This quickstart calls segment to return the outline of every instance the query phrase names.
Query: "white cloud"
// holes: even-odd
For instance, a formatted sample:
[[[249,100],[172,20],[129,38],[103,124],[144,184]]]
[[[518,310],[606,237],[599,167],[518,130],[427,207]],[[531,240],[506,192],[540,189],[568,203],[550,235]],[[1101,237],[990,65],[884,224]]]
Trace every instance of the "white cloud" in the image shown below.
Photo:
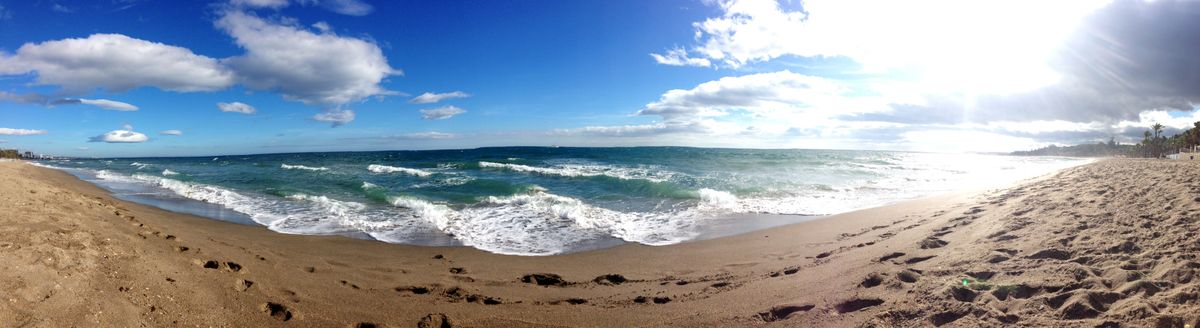
[[[402,73],[390,67],[380,48],[373,42],[362,39],[340,36],[331,32],[317,34],[293,25],[267,21],[254,15],[235,11],[228,12],[216,22],[217,26],[231,35],[239,46],[247,50],[244,55],[232,57],[224,60],[237,74],[239,80],[248,87],[259,90],[270,90],[280,92],[285,98],[311,104],[332,105],[336,106],[362,100],[372,96],[383,96],[397,94],[383,88],[379,85],[385,77]]]
[[[580,128],[568,129],[558,129],[551,131],[550,135],[565,136],[595,136],[618,137],[631,137],[654,136],[679,133],[711,134],[718,132],[713,126],[717,123],[711,120],[699,120],[701,121],[679,122],[664,122],[649,124],[606,126],[589,126]]]
[[[231,0],[230,3],[235,6],[242,6],[247,7],[262,8],[279,9],[285,7],[289,5],[289,0]]]
[[[374,8],[369,4],[360,0],[297,0],[296,2],[302,5],[309,6],[315,5],[340,14],[354,16],[363,16],[371,13]],[[290,4],[289,0],[230,0],[230,4],[236,7],[259,8],[279,9],[286,7]]]
[[[666,65],[677,66],[689,66],[706,67],[711,66],[710,60],[703,58],[697,58],[689,57],[686,50],[682,48],[675,48],[670,50],[664,55],[651,53],[651,56],[657,63]]]
[[[722,78],[703,83],[691,89],[678,89],[667,91],[656,101],[647,105],[636,114],[641,115],[656,115],[668,120],[692,120],[697,118],[724,116],[736,111],[745,111],[758,116],[782,116],[793,119],[823,119],[835,116],[884,111],[889,109],[883,100],[870,97],[848,97],[853,90],[838,82],[824,78],[804,75],[785,71]]]
[[[1200,121],[1200,111],[1183,112],[1179,111],[1147,110],[1138,114],[1138,120],[1124,120],[1116,124],[1117,127],[1126,128],[1148,129],[1151,126],[1156,123],[1162,124],[1166,127],[1178,129],[1182,130],[1194,127],[1194,123]]]
[[[22,136],[35,135],[41,135],[48,134],[46,130],[20,129],[8,128],[0,128],[0,135]]]
[[[75,9],[56,3],[51,6],[53,11],[63,13],[72,13],[76,10]]]
[[[95,106],[99,107],[103,109],[119,111],[136,111],[140,108],[131,104],[107,99],[85,99],[79,98],[77,99],[67,98],[55,100],[50,102],[49,105],[62,105],[79,104]]]
[[[332,30],[331,26],[327,23],[323,21],[312,24],[311,26],[319,31],[323,33],[327,33],[331,31]]]
[[[223,89],[233,84],[235,76],[219,64],[215,59],[195,54],[184,48],[132,38],[118,34],[94,34],[86,38],[76,38],[24,44],[11,56],[0,54],[0,75],[15,75],[36,73],[35,84],[60,86],[66,93],[84,93],[99,89],[111,92],[121,92],[145,86],[180,92],[211,91]]]
[[[352,110],[332,108],[317,114],[312,117],[315,121],[322,122],[331,123],[334,128],[348,123],[354,120],[356,115]]]
[[[310,4],[317,4],[326,9],[340,14],[354,16],[363,16],[371,13],[374,9],[371,5],[359,0],[300,0],[301,3]]]
[[[419,104],[424,104],[435,103],[446,99],[463,98],[470,97],[471,95],[461,91],[454,91],[447,93],[436,93],[426,92],[409,100],[410,103]]]
[[[101,135],[89,138],[89,142],[123,143],[139,143],[148,141],[149,139],[145,134],[132,131],[133,130],[132,126],[128,124],[124,124],[121,129],[108,132]]]
[[[179,130],[164,130],[159,133],[160,135],[169,136],[179,136],[183,135],[183,132]]]
[[[1007,152],[1019,149],[1035,149],[1047,145],[1043,142],[1038,142],[1030,138],[1012,136],[983,131],[965,130],[920,130],[901,133],[901,141],[911,146],[918,146],[925,150],[936,150],[940,152]]]
[[[452,117],[466,112],[467,111],[461,108],[451,105],[441,107],[421,110],[423,120],[439,120],[448,119]]]
[[[243,103],[239,102],[235,102],[229,103],[221,102],[217,104],[217,106],[221,112],[231,112],[245,114],[254,114],[257,112],[256,108],[250,105]]]
[[[814,0],[781,4],[775,0],[716,0],[722,15],[694,23],[696,43],[690,50],[691,54],[735,68],[790,55],[815,58],[846,57],[860,64],[868,71],[884,71],[901,68],[919,75],[921,80],[938,88],[967,91],[1008,93],[1048,85],[1057,82],[1058,74],[1048,66],[1047,60],[1085,15],[1106,4],[1110,0],[1095,0],[1047,2],[1035,0],[986,1],[925,0],[903,1],[871,0]],[[1021,17],[1021,24],[1012,23],[1011,17]],[[676,58],[687,58],[685,53]]]

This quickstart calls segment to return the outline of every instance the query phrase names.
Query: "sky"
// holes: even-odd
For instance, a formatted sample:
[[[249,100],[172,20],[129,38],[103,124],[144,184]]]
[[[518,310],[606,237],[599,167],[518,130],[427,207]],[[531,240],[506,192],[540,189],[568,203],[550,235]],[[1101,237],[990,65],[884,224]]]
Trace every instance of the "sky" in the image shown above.
[[[866,0],[490,1],[228,0],[214,1],[110,0],[96,1],[0,0],[0,146],[63,156],[100,157],[183,156],[298,152],[468,148],[492,146],[659,146],[901,150],[951,152],[1000,152],[1099,141],[1137,142],[1150,124],[1163,123],[1171,135],[1200,121],[1194,105],[1200,91],[1200,2],[1163,0],[1057,1]]]

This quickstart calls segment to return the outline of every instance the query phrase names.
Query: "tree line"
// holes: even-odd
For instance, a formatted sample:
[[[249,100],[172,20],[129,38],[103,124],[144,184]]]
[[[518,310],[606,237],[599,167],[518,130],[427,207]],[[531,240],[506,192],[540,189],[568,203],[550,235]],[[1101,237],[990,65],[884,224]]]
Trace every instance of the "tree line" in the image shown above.
[[[1059,146],[1053,145],[1029,151],[1016,151],[1011,155],[1026,156],[1062,156],[1085,157],[1114,157],[1118,156],[1131,157],[1157,158],[1178,152],[1181,149],[1191,149],[1195,146],[1200,145],[1200,121],[1194,123],[1193,127],[1171,136],[1166,136],[1162,124],[1156,123],[1143,132],[1143,139],[1137,143],[1131,144],[1119,144],[1112,138],[1107,142],[1100,142],[1093,144],[1084,144],[1068,146]]]

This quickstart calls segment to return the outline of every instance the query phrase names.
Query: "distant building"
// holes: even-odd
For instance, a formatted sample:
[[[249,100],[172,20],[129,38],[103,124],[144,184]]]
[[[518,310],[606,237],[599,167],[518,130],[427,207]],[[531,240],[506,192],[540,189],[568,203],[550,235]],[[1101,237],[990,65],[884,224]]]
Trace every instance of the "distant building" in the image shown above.
[[[1178,153],[1174,154],[1167,155],[1167,158],[1175,160],[1189,160],[1193,161],[1200,160],[1200,146],[1194,146],[1190,148],[1181,148]]]

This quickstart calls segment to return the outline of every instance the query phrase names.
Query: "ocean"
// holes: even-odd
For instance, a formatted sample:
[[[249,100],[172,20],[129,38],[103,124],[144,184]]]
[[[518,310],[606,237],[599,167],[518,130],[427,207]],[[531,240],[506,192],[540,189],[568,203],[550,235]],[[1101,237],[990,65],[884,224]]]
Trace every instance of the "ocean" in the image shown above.
[[[591,148],[506,147],[454,150],[306,153],[197,157],[88,159],[42,161],[39,165],[60,169],[109,190],[118,198],[220,220],[264,226],[279,233],[346,236],[413,245],[465,245],[496,253],[520,255],[549,255],[615,246],[624,243],[663,245],[737,234],[950,191],[998,186],[1089,161],[1072,158],[876,151],[719,149],[672,147]]]

